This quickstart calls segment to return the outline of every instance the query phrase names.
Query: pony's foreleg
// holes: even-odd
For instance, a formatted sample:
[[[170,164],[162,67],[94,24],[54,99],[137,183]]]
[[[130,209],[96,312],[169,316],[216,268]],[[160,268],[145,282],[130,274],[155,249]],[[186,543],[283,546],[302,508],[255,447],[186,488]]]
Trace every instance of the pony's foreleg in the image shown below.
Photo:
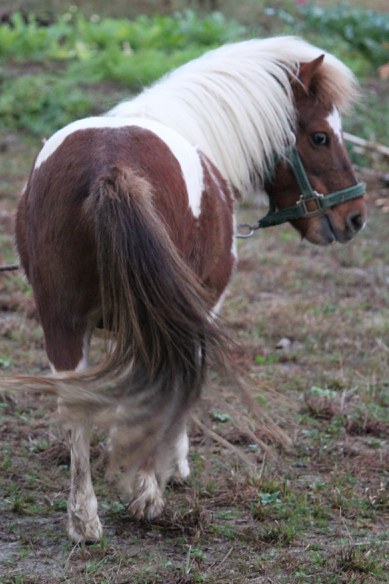
[[[90,462],[90,438],[91,424],[86,420],[72,426],[68,431],[68,435],[71,458],[71,480],[70,493],[68,501],[68,533],[71,540],[75,542],[89,542],[98,541],[102,535],[102,528],[97,511],[97,500],[94,491],[91,477]]]

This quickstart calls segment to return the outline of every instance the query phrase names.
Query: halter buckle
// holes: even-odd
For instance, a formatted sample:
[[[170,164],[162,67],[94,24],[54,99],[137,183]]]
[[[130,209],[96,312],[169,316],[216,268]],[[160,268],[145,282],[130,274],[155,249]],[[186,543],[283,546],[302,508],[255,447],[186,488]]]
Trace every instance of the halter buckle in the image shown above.
[[[300,195],[300,198],[295,205],[303,210],[302,216],[307,217],[312,217],[320,215],[323,213],[323,207],[322,202],[324,195],[316,191],[312,191],[312,196],[308,196]],[[308,203],[313,202],[316,206],[315,210],[310,211],[308,208]]]

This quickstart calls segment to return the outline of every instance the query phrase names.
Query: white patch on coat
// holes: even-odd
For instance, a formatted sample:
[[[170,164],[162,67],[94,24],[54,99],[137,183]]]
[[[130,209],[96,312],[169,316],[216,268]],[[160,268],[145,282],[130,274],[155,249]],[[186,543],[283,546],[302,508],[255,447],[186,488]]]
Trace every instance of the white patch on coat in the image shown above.
[[[87,330],[83,338],[82,358],[76,367],[74,371],[81,372],[87,369],[89,365],[89,358],[90,340],[92,335],[93,329],[93,325],[89,325]]]
[[[327,117],[326,120],[336,136],[338,137],[340,143],[343,143],[342,124],[341,117],[339,112],[335,107]]]
[[[235,235],[237,232],[237,221],[235,213],[233,216],[233,237],[231,251],[232,254],[234,259],[234,263],[236,264],[238,256],[237,241],[237,239]]]
[[[81,372],[87,369],[89,364],[89,352],[90,340],[93,328],[94,327],[89,327],[83,338],[82,356],[79,362],[74,369],[77,372]],[[54,375],[56,375],[60,372],[58,370],[50,360],[49,365],[51,370]]]
[[[190,474],[190,469],[187,457],[188,457],[189,447],[189,441],[186,428],[180,435],[176,443],[176,462],[179,479],[180,478],[184,480],[188,478]]]
[[[83,357],[78,364],[75,370],[77,372],[81,372],[86,370],[88,366],[88,359],[85,357]]]
[[[189,206],[195,218],[199,217],[201,210],[201,201],[203,189],[203,171],[199,154],[197,149],[175,131],[160,123],[152,120],[137,117],[131,118],[107,117],[92,117],[74,122],[55,133],[44,145],[35,162],[35,170],[39,168],[58,148],[68,136],[75,132],[90,129],[96,129],[109,128],[113,129],[134,126],[143,128],[152,132],[166,144],[179,164],[187,190]]]
[[[52,373],[52,374],[56,374],[58,373],[56,369],[52,363],[51,362],[50,360],[49,362],[50,369]]]
[[[211,311],[210,316],[211,319],[215,319],[219,314],[223,305],[227,291],[227,289],[224,290],[224,291],[217,302],[213,307]]]
[[[226,197],[224,189],[219,179],[214,172],[210,162],[208,158],[202,154],[201,155],[201,160],[206,169],[209,174],[211,181],[217,186],[218,192],[219,195],[221,200],[225,201]]]

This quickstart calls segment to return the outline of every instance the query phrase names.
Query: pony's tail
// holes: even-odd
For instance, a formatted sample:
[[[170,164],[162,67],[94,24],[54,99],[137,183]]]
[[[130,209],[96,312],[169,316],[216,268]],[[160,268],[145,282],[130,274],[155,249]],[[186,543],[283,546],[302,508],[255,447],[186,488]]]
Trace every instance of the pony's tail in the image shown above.
[[[111,330],[115,340],[109,349],[105,362],[100,366],[82,373],[64,373],[56,377],[40,379],[39,388],[44,391],[57,393],[62,399],[65,422],[80,417],[91,417],[96,422],[115,427],[114,438],[111,448],[113,466],[132,467],[152,454],[167,432],[184,419],[190,405],[198,398],[209,361],[223,361],[224,336],[211,313],[211,304],[194,273],[185,263],[174,246],[153,204],[151,189],[148,182],[129,170],[113,167],[97,181],[84,203],[84,211],[93,228],[96,241],[96,259],[99,271],[102,312],[104,328]]]

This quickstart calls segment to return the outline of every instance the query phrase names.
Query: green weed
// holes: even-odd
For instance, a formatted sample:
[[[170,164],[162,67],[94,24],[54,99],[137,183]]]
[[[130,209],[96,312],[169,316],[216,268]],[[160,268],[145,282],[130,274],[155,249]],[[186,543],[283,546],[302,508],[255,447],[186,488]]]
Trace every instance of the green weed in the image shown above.
[[[331,50],[335,41],[338,52],[351,68],[358,74],[366,73],[373,68],[383,64],[387,61],[388,53],[387,39],[389,32],[389,18],[388,14],[368,10],[345,3],[340,3],[328,8],[319,6],[313,1],[305,5],[294,5],[290,3],[281,8],[269,7],[265,9],[266,14],[279,19],[291,32],[300,34],[304,36],[319,38],[323,47]]]
[[[208,48],[241,38],[245,31],[243,26],[232,20],[227,20],[222,13],[214,13],[201,18],[191,10],[172,16],[140,16],[133,20],[93,17],[87,18],[75,9],[58,17],[56,21],[48,26],[40,26],[31,15],[27,22],[18,12],[12,15],[10,24],[3,25],[0,29],[0,54],[3,60],[11,58],[17,61],[67,60],[87,61],[99,52],[121,51],[125,54],[130,54],[147,49],[160,51],[160,56],[177,51],[185,51],[188,46]]]
[[[0,121],[9,128],[29,131],[39,135],[48,136],[52,131],[61,127],[77,118],[84,117],[90,113],[92,108],[91,99],[78,87],[77,83],[44,75],[26,75],[13,80],[9,79],[3,82],[0,97]]]

